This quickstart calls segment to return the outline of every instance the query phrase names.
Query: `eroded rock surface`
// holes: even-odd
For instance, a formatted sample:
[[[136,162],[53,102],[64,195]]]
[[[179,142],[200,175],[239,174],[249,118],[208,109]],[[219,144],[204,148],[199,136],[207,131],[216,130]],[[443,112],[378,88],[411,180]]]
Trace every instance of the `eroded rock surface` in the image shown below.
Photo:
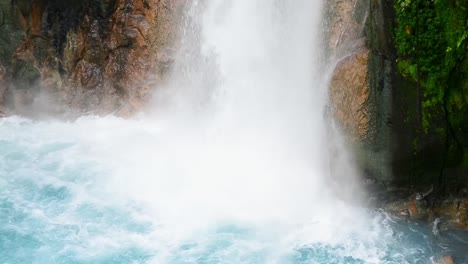
[[[156,88],[170,66],[180,21],[185,1],[181,0],[110,0],[102,1],[97,5],[92,1],[72,1],[66,5],[59,1],[45,1],[45,12],[34,5],[27,6],[30,10],[20,9],[21,24],[25,33],[16,50],[9,60],[11,71],[11,81],[7,86],[7,99],[14,111],[23,113],[29,104],[56,114],[62,114],[68,112],[91,112],[99,114],[115,113],[124,116],[128,116],[140,110],[149,99],[151,91]],[[38,30],[37,21],[42,21],[40,34]],[[28,100],[31,93],[33,100]]]
[[[338,61],[334,70],[329,86],[330,102],[330,106],[333,111],[335,119],[341,124],[345,131],[349,134],[357,141],[363,140],[368,134],[370,116],[368,107],[370,90],[369,73],[369,49],[364,30],[368,12],[368,8],[363,5],[363,1],[359,0],[346,1],[344,0],[335,0],[327,3],[328,31],[327,37],[328,48],[333,57]]]
[[[331,1],[328,1],[326,8],[328,21],[327,26],[327,40],[328,48],[337,51],[341,54],[345,54],[354,49],[362,47],[364,38],[363,32],[367,16],[367,9],[364,5],[363,7],[364,1],[360,0],[335,0]]]
[[[327,41],[329,52],[337,62],[330,81],[329,88],[330,108],[344,132],[356,147],[356,155],[359,167],[363,174],[368,174],[379,181],[390,182],[392,177],[391,162],[392,143],[391,138],[392,100],[392,73],[394,64],[391,60],[391,51],[388,47],[388,39],[391,32],[386,22],[385,7],[384,1],[378,0],[367,1],[359,0],[346,1],[342,0],[327,1],[328,27]]]
[[[369,115],[367,105],[369,101],[368,64],[368,59],[369,53],[366,48],[362,48],[361,50],[346,57],[338,62],[330,82],[330,101],[335,117],[345,126],[346,130],[351,132],[357,139],[362,139],[366,137],[369,129]]]

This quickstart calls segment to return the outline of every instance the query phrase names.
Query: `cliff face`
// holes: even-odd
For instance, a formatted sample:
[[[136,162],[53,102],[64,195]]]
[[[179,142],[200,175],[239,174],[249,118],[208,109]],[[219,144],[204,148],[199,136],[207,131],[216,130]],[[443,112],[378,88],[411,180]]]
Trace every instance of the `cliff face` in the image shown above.
[[[328,48],[336,57],[337,63],[330,82],[330,103],[336,119],[341,123],[344,130],[354,139],[360,164],[362,170],[381,181],[392,182],[407,186],[439,184],[442,180],[454,186],[467,186],[467,155],[460,154],[466,148],[468,140],[465,119],[466,111],[456,110],[460,115],[450,118],[451,129],[446,129],[442,105],[433,108],[431,120],[425,120],[432,124],[423,133],[417,106],[425,97],[424,93],[418,92],[417,83],[401,74],[396,65],[397,61],[396,44],[393,35],[398,25],[395,16],[394,1],[380,0],[365,1],[361,0],[347,1],[335,0],[328,3],[328,15],[329,19]],[[451,90],[463,90],[467,79],[466,62],[459,65],[456,72],[451,72]],[[445,141],[447,133],[450,141],[448,145]]]
[[[7,107],[13,112],[28,115],[38,107],[43,111],[61,114],[68,112],[92,112],[102,114],[113,112],[125,116],[138,111],[150,97],[150,92],[160,81],[171,62],[172,51],[175,44],[177,28],[184,4],[182,0],[142,0],[72,1],[66,4],[60,1],[36,1],[18,0],[11,13],[5,12],[6,24],[2,38],[10,38],[11,34],[17,37],[2,48],[2,62],[9,67],[0,96]],[[1,1],[4,11],[8,5],[7,1]],[[15,21],[14,16],[18,16],[20,21]]]
[[[468,229],[468,210],[466,206],[468,198],[468,160],[463,153],[468,149],[467,116],[466,111],[457,111],[457,117],[445,120],[440,114],[444,112],[441,106],[432,110],[434,114],[430,121],[432,125],[428,127],[426,132],[421,132],[417,106],[424,98],[423,93],[418,93],[417,84],[400,73],[397,67],[397,55],[393,33],[396,27],[394,1],[380,0],[363,1],[359,0],[349,1],[335,0],[328,3],[328,48],[337,62],[330,81],[329,94],[330,104],[335,118],[353,141],[360,168],[365,177],[371,177],[376,184],[373,188],[379,191],[374,194],[380,202],[378,206],[401,217],[432,220],[439,218],[444,222],[463,229]],[[468,58],[451,73],[450,88],[456,90],[466,90]]]
[[[327,11],[329,19],[328,47],[335,56],[337,63],[330,82],[330,103],[335,117],[342,125],[344,131],[354,139],[358,161],[362,170],[381,181],[391,181],[392,174],[390,161],[391,151],[391,130],[390,125],[392,117],[392,86],[394,82],[394,65],[391,59],[394,55],[391,44],[391,11],[385,1],[374,0],[370,1],[357,0],[351,1],[335,0],[329,2]]]

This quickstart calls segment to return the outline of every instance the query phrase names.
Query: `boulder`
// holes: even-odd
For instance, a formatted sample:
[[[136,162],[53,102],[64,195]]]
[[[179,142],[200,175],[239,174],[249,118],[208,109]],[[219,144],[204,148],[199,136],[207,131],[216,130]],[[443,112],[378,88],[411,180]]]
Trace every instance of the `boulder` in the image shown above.
[[[436,263],[441,264],[454,264],[454,262],[452,256],[445,256],[443,257]]]
[[[330,99],[331,107],[335,116],[345,128],[349,132],[357,139],[362,139],[367,136],[369,127],[369,118],[367,105],[369,97],[369,85],[367,76],[368,72],[367,68],[368,64],[368,50],[364,48],[356,52],[351,54],[338,62],[331,79],[330,86]]]

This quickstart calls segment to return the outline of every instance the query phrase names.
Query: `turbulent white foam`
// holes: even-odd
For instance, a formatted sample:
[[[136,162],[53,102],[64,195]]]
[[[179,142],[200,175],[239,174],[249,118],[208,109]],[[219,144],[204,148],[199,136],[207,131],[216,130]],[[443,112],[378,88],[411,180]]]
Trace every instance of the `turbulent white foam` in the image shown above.
[[[35,122],[12,117],[0,120],[0,194],[0,262],[20,261],[22,256],[35,263],[181,263],[412,263],[418,259],[423,263],[431,257],[430,243],[417,225],[409,229],[395,230],[394,223],[381,213],[370,215],[364,210],[353,207],[339,199],[316,181],[308,165],[294,160],[290,151],[283,155],[266,151],[267,147],[258,144],[227,140],[222,136],[203,137],[205,129],[183,131],[170,125],[145,119],[125,120],[113,117],[84,117],[72,123],[49,121]],[[283,167],[293,166],[292,173]]]

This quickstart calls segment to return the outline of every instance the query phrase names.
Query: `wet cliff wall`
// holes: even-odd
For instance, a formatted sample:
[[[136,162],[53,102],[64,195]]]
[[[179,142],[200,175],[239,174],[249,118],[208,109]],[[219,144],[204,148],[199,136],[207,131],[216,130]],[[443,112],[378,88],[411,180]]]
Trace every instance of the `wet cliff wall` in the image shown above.
[[[392,133],[391,129],[393,101],[393,93],[395,82],[395,66],[393,62],[395,55],[391,40],[391,33],[393,14],[388,2],[375,0],[358,0],[348,1],[336,0],[329,2],[327,12],[329,32],[328,46],[336,61],[336,65],[330,80],[330,104],[336,119],[353,144],[358,164],[365,177],[387,182],[393,179],[391,162],[392,150]]]
[[[468,120],[468,77],[467,73],[468,37],[468,1],[443,0],[431,2],[407,1],[398,0],[394,6],[396,14],[394,33],[394,42],[397,52],[397,71],[401,78],[399,85],[402,91],[397,97],[400,101],[396,110],[400,116],[405,116],[406,120],[395,123],[395,131],[404,132],[397,139],[398,153],[411,148],[412,152],[408,159],[403,156],[395,158],[395,175],[410,175],[410,177],[398,177],[402,183],[408,182],[412,184],[434,184],[441,192],[459,189],[468,182],[467,144],[468,140],[468,132],[467,128]],[[401,146],[412,146],[405,148]]]
[[[63,115],[68,113],[72,115],[89,112],[100,114],[116,113],[125,116],[137,112],[149,100],[152,89],[156,89],[171,63],[177,32],[177,28],[183,13],[183,1],[175,0],[89,0],[81,1],[35,0],[0,0],[0,6],[3,24],[0,30],[0,101],[2,111],[27,115],[32,115],[39,112]]]
[[[354,143],[359,165],[363,174],[387,185],[426,188],[432,185],[439,191],[459,192],[466,188],[468,181],[467,149],[468,133],[466,126],[468,122],[467,108],[468,94],[466,88],[467,80],[466,31],[466,12],[460,11],[458,20],[450,19],[446,12],[461,5],[463,1],[452,1],[438,8],[427,4],[411,10],[421,10],[426,7],[426,13],[421,14],[418,22],[421,41],[416,45],[415,26],[410,18],[415,17],[408,8],[401,9],[402,5],[412,4],[416,5],[417,1],[361,0],[349,1],[335,0],[328,3],[329,48],[336,56],[336,66],[330,82],[330,103],[336,118]],[[440,92],[440,96],[433,96],[435,92],[428,89],[429,82],[424,83],[422,74],[419,82],[411,74],[402,62],[412,59],[421,65],[421,73],[425,70],[423,63],[426,56],[430,62],[435,58],[450,58],[451,50],[456,48],[460,49],[458,60],[447,75],[447,86],[441,82],[432,90],[441,91],[451,91],[448,93]],[[440,34],[429,35],[433,27],[425,26],[440,20]],[[430,52],[416,52],[410,57],[401,51],[402,47],[408,50],[430,50]],[[439,67],[437,72],[442,72],[448,67],[446,62],[434,63]],[[433,50],[432,46],[441,46],[441,50]],[[453,36],[458,36],[452,42],[452,47],[449,39]],[[444,105],[444,98],[448,98],[448,103]]]

